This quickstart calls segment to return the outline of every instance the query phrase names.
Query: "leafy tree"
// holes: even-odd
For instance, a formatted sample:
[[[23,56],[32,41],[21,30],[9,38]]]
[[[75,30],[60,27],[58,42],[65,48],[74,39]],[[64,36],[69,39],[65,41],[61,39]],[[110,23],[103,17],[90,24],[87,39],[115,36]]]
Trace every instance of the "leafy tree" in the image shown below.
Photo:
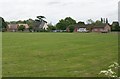
[[[73,25],[76,24],[76,21],[70,17],[66,17],[65,19],[61,19],[56,25],[57,29],[62,30],[66,30],[66,29],[69,25]]]
[[[17,24],[26,24],[27,20],[21,21],[23,20],[20,20],[15,22]],[[14,22],[14,21],[13,20],[13,22]]]
[[[112,31],[120,31],[120,29],[119,22],[113,22],[112,25]]]
[[[12,24],[16,24],[18,22],[14,21],[11,21],[8,23]]]
[[[85,23],[80,21],[76,24],[83,25],[85,25]]]
[[[69,29],[71,33],[72,32],[74,31],[74,25],[69,25]]]
[[[54,26],[50,23],[49,25],[48,23],[48,31],[56,30],[56,27]]]
[[[26,21],[26,22],[29,26],[29,31],[31,32],[33,29],[35,25],[35,21],[31,19],[27,20]]]
[[[61,30],[65,30],[67,28],[68,24],[69,23],[64,22],[66,21],[62,19],[62,20],[59,21],[56,25],[57,29]]]
[[[0,31],[4,31],[3,32],[7,30],[7,24],[3,18],[1,16],[0,18]]]
[[[28,30],[29,28],[29,32],[32,32],[33,28],[33,26],[29,26]]]
[[[24,31],[25,30],[25,26],[24,25],[20,25],[18,28],[19,31]]]
[[[93,24],[97,25],[104,24],[99,20],[98,20]]]
[[[45,17],[43,16],[37,16],[37,19],[34,21],[37,21],[42,22]]]
[[[70,24],[68,25],[76,24],[76,21],[70,17],[66,17],[65,19],[66,23]]]
[[[91,19],[88,19],[87,22],[89,24],[93,24],[95,22]]]

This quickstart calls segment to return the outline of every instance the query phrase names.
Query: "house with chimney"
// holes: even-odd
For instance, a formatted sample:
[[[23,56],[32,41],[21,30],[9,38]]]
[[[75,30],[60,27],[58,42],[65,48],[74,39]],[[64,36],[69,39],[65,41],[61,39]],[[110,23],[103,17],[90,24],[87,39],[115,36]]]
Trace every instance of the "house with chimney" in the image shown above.
[[[84,24],[84,26],[75,26],[74,31],[75,32],[88,32],[87,28]]]
[[[98,25],[94,25],[92,29],[92,32],[98,32],[105,33],[103,32],[107,33],[111,31],[111,28],[109,24],[100,24]]]
[[[8,24],[7,31],[11,32],[15,32],[18,31],[18,24]]]
[[[82,25],[76,24],[74,27],[74,32],[81,32],[85,33],[92,32],[102,33],[106,33],[111,32],[111,26],[109,24],[105,23],[102,23],[97,25],[91,24]],[[67,29],[67,32],[71,32],[69,30],[69,27],[67,27],[66,31]]]
[[[89,24],[84,24],[83,22],[79,22],[75,25],[74,30],[74,32],[96,32],[107,33],[111,31],[111,27],[108,22],[108,19],[107,18],[105,19],[106,18],[102,19],[101,17],[101,21],[97,20],[95,23]]]
[[[17,32],[19,27],[19,26],[23,25],[25,27],[25,31],[27,31],[29,28],[28,24],[8,24],[7,31],[12,32]]]

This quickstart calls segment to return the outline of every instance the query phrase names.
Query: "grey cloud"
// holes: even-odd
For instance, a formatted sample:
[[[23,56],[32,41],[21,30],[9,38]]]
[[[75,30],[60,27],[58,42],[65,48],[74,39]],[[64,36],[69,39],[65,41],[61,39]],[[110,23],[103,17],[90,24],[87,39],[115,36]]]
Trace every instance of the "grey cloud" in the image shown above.
[[[59,21],[58,20],[67,16],[73,17],[74,18],[78,21],[79,20],[85,21],[90,18],[95,20],[101,18],[99,17],[103,17],[107,18],[107,17],[111,19],[111,21],[116,19],[117,14],[115,10],[117,7],[118,1],[120,0],[16,0],[0,0],[0,13],[2,13],[1,15],[7,20],[17,20],[22,18],[23,19],[36,17],[38,15],[42,15],[46,16],[47,20],[51,21],[55,23]]]

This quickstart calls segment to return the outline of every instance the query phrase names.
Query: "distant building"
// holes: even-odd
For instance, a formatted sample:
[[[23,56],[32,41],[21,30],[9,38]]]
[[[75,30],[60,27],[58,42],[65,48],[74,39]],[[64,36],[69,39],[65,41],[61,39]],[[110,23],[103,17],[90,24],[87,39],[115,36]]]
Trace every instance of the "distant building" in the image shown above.
[[[78,26],[80,27],[75,27],[74,32],[87,32],[88,31],[86,26]]]
[[[88,32],[89,31],[87,25],[83,24],[76,24],[74,30],[74,32]]]
[[[11,32],[15,32],[18,31],[18,27],[22,25],[25,26],[25,31],[27,31],[29,27],[28,24],[8,24],[8,26],[7,30]]]
[[[18,24],[8,24],[8,26],[7,30],[11,32],[14,32],[18,31]]]
[[[76,24],[74,27],[74,32],[87,32],[85,33],[91,32],[95,32],[106,33],[111,32],[111,26],[110,25],[105,23],[106,24],[99,24],[95,25],[93,24],[82,25]],[[69,32],[69,27],[67,27],[67,32]]]
[[[70,30],[68,26],[66,29],[66,32],[70,32]]]
[[[47,22],[43,20],[41,21],[43,22],[36,22],[34,28],[35,31],[39,31],[45,29],[43,30],[47,30],[48,26],[47,27]]]
[[[110,32],[111,31],[111,27],[107,24],[101,24],[93,26],[92,31],[93,32]]]

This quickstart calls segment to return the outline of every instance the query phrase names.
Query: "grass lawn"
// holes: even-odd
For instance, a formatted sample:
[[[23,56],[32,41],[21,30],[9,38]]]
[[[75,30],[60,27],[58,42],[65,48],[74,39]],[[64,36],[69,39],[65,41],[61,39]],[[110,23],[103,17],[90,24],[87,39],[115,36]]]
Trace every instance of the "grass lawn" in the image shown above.
[[[118,60],[118,37],[117,33],[3,33],[2,43],[3,43],[2,52],[3,50],[3,77],[95,77],[99,76],[98,73],[102,70],[106,69],[109,65]]]
[[[0,79],[2,76],[2,38],[1,40],[2,36],[2,32],[0,32]]]

